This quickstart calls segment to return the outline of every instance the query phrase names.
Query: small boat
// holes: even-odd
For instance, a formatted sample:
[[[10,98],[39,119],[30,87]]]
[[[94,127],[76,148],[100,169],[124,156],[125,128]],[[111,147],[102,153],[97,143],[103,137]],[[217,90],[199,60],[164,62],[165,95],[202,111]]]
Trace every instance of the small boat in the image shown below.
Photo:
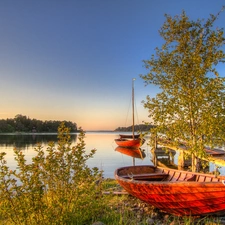
[[[136,138],[133,139],[132,137],[131,139],[127,138],[118,138],[120,139],[115,139],[116,144],[121,147],[134,148],[138,148],[143,144],[142,141],[144,142],[144,139],[138,138],[134,139]]]
[[[139,148],[140,146],[144,144],[145,140],[146,139],[140,138],[140,134],[135,134],[134,129],[135,124],[134,123],[134,83],[135,79],[133,79],[132,82],[132,122],[133,120],[132,129],[132,134],[127,135],[125,134],[119,134],[120,138],[116,139],[115,140],[116,144],[121,147],[135,148]]]
[[[146,157],[146,155],[144,151],[139,148],[133,148],[131,149],[123,147],[118,146],[115,150],[115,151],[119,152],[128,156],[130,156],[134,158],[140,158],[142,159]]]
[[[131,166],[118,168],[115,172],[115,178],[122,187],[130,194],[167,213],[179,216],[193,216],[216,215],[225,215],[225,177],[201,173],[196,173],[159,167],[141,165],[143,166]]]

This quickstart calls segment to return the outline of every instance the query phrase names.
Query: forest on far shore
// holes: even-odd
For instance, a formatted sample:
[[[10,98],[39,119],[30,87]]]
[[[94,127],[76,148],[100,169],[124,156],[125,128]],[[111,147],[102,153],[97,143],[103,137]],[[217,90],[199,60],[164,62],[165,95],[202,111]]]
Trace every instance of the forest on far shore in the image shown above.
[[[77,124],[70,121],[57,121],[51,120],[47,121],[43,121],[35,119],[30,119],[29,117],[19,114],[12,119],[0,119],[0,133],[8,133],[21,132],[32,133],[51,132],[58,132],[58,128],[61,123],[64,122],[66,126],[66,127],[70,128],[71,133],[72,132],[78,132],[77,125]]]
[[[56,133],[58,132],[58,128],[61,123],[64,122],[66,127],[70,128],[70,132],[79,132],[79,130],[76,123],[69,121],[48,120],[44,121],[36,119],[31,119],[27,116],[26,116],[19,114],[14,118],[0,119],[0,133],[14,133],[18,132],[25,133],[43,133],[47,132],[52,133],[50,132]],[[154,127],[153,125],[139,124],[140,125],[135,125],[135,131],[140,131],[144,132],[149,130]],[[119,132],[132,132],[132,126],[127,126],[129,127],[119,127],[114,130],[114,131]]]
[[[134,130],[138,132],[139,131],[144,131],[142,132],[146,131],[150,131],[154,126],[153,125],[139,124],[140,125],[135,125],[134,128]],[[129,127],[119,127],[113,131],[122,132],[132,132],[132,126],[127,126]]]

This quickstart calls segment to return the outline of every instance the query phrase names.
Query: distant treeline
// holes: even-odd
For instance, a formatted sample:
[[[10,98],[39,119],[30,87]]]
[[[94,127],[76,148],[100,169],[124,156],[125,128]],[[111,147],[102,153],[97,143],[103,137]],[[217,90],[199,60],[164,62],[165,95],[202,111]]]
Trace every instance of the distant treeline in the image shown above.
[[[135,125],[134,128],[135,131],[150,131],[150,129],[154,127],[153,125],[139,124],[140,125]],[[115,130],[115,131],[124,132],[132,132],[132,126],[128,126],[130,127],[119,127],[116,129]]]
[[[71,133],[72,132],[77,132],[77,124],[69,121],[51,121],[53,120],[47,121],[43,121],[35,119],[30,119],[29,117],[20,114],[16,115],[14,119],[1,119],[0,122],[0,133],[4,133],[23,132],[34,132],[32,133],[41,132],[57,132],[58,130],[59,125],[63,122],[65,123],[66,127],[70,128]]]

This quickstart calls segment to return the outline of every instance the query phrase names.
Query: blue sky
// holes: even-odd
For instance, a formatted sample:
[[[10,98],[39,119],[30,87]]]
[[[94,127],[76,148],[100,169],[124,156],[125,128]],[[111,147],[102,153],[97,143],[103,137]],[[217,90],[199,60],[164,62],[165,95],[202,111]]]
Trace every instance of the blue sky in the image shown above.
[[[143,108],[141,101],[145,99],[147,95],[154,96],[157,92],[157,88],[153,86],[145,86],[139,75],[147,72],[143,67],[142,61],[150,58],[156,47],[160,47],[163,43],[158,31],[165,21],[164,14],[179,15],[184,10],[190,19],[208,18],[210,13],[215,14],[225,5],[225,1],[219,0],[90,0],[0,0],[0,101],[0,119],[13,118],[19,114],[42,120],[67,120],[75,122],[85,130],[113,130],[120,126],[129,126],[131,122],[128,116],[131,102],[131,90],[132,78],[136,77],[135,86],[136,110],[138,115],[136,122],[149,121],[147,110]],[[216,23],[220,28],[225,26],[225,12],[223,12]],[[220,71],[224,72],[222,66]]]

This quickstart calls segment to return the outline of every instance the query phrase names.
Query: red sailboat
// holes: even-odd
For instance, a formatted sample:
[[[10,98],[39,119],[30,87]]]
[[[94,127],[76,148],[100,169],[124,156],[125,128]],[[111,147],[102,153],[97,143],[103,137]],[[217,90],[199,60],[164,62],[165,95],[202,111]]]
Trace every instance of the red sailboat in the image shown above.
[[[133,78],[132,83],[132,122],[133,120],[132,129],[132,134],[127,135],[125,134],[120,134],[120,138],[116,139],[115,140],[116,144],[121,147],[135,148],[139,148],[143,144],[145,140],[142,138],[140,138],[140,134],[135,134],[134,129],[134,84],[135,78]]]
[[[131,166],[129,167],[124,167],[120,168],[115,171],[115,178],[122,187],[130,194],[168,213],[179,216],[200,216],[213,214],[214,215],[225,215],[225,177],[212,175],[201,173],[195,173],[167,168],[163,168],[151,166]]]

